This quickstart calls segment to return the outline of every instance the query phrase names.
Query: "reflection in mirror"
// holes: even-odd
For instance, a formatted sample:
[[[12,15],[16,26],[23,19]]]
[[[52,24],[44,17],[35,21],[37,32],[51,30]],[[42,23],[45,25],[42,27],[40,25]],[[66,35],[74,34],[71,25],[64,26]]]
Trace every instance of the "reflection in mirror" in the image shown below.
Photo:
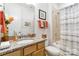
[[[18,33],[17,34],[21,33],[21,35],[26,35],[30,32],[34,32],[34,19],[35,11],[35,7],[33,5],[29,5],[24,3],[4,3],[5,8],[5,12],[6,20],[10,17],[8,16],[12,16],[14,19],[11,24],[8,25],[9,30],[8,33],[9,31],[9,36],[14,36],[14,32]]]

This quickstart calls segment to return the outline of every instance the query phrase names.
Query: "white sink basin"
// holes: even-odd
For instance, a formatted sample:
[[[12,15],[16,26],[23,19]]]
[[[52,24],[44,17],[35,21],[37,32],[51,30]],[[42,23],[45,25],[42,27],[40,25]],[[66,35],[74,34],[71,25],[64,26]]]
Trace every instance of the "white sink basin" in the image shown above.
[[[35,40],[20,40],[22,41],[18,41],[17,44],[25,44],[33,42]]]

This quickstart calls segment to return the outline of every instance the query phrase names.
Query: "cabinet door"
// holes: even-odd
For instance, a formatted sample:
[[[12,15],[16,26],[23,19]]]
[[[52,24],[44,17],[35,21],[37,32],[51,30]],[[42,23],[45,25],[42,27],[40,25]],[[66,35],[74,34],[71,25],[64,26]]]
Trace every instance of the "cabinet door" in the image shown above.
[[[21,56],[21,50],[17,50],[17,51],[12,52],[5,55],[2,56]]]
[[[45,42],[42,42],[38,43],[38,49],[44,48],[45,46]]]
[[[32,56],[44,56],[45,54],[45,53],[44,49],[41,49],[37,51],[33,53],[32,52]]]
[[[33,52],[36,51],[36,44],[34,44],[34,45],[26,47],[25,49],[24,47],[24,56],[26,56],[27,54],[27,56]]]

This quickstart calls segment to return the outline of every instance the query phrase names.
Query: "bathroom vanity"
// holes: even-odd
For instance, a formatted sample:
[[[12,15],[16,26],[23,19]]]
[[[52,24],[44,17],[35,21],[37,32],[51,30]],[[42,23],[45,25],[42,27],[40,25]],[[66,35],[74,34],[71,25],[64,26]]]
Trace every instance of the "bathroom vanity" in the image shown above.
[[[14,41],[16,41],[16,42],[11,43],[10,41],[11,44],[10,47],[6,49],[0,50],[0,56],[44,56],[45,54],[45,39],[36,39],[34,40],[30,39],[30,40],[26,38],[26,39],[21,41],[17,41],[15,39],[16,39],[19,40],[15,37],[20,36],[28,35],[29,32],[31,32],[35,33],[36,32],[35,29],[35,24],[36,26],[35,21],[36,21],[35,18],[36,17],[35,14],[36,13],[35,10],[35,6],[33,5],[29,5],[22,3],[23,4],[15,3],[10,4],[8,3],[4,3],[3,7],[5,8],[4,12],[6,13],[4,14],[11,15],[12,15],[14,19],[14,20],[10,25],[9,23],[8,30],[8,36],[12,37],[11,41],[12,40],[14,39]],[[5,17],[6,18],[8,19],[5,20],[9,19],[6,17],[8,17],[9,16]]]
[[[37,40],[34,40],[28,43],[25,43],[23,44],[24,43],[13,45],[9,48],[8,49],[0,50],[0,56],[45,56],[45,39],[41,39]]]

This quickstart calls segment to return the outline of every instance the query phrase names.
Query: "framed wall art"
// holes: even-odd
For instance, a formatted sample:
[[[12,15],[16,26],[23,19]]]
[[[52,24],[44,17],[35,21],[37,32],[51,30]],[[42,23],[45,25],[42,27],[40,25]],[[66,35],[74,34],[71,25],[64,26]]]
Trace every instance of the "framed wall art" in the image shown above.
[[[39,10],[39,19],[46,20],[46,12],[40,9]]]

